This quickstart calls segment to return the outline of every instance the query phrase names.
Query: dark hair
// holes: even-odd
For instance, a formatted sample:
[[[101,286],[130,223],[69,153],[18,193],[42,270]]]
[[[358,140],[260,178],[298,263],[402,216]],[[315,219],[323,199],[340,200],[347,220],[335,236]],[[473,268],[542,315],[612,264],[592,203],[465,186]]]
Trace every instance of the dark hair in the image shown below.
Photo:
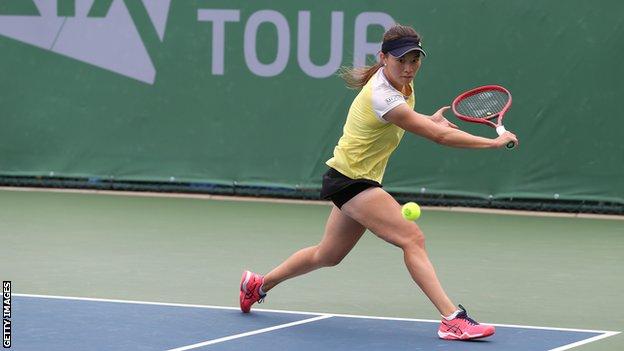
[[[339,74],[345,81],[348,87],[354,89],[360,89],[367,83],[377,70],[383,66],[382,62],[378,62],[372,66],[356,67],[342,67]],[[416,37],[418,42],[420,40],[420,36],[412,27],[396,24],[384,33],[383,40],[385,42],[406,37]]]

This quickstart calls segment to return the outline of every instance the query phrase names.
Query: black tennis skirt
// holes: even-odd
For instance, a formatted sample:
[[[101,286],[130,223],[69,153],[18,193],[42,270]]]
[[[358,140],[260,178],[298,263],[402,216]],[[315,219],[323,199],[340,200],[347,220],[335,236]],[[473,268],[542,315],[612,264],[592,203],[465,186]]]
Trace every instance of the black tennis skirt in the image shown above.
[[[321,198],[326,199],[330,199],[339,209],[347,202],[361,192],[372,187],[382,187],[381,183],[368,179],[353,179],[346,176],[331,167],[323,176],[321,194]]]

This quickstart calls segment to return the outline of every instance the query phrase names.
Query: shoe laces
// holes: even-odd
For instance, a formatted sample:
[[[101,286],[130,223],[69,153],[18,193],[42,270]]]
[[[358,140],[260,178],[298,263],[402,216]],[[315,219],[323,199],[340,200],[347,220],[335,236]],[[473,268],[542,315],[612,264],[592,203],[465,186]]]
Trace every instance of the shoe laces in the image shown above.
[[[479,325],[479,323],[471,318],[467,315],[467,312],[464,307],[460,304],[459,307],[462,311],[457,316],[457,318],[459,318],[463,319],[467,321],[472,325]]]

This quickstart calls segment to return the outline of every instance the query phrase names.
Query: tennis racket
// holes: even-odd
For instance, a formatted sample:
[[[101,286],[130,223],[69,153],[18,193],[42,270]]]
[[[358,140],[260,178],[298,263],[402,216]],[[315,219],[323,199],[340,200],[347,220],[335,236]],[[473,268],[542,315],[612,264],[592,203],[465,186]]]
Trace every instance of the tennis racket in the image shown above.
[[[502,123],[505,114],[510,107],[512,102],[512,96],[508,90],[498,85],[487,85],[478,87],[463,93],[454,99],[452,106],[454,114],[460,119],[469,122],[485,124],[494,127],[499,136],[505,133],[506,130]],[[505,146],[509,149],[515,148],[515,142],[511,141]]]

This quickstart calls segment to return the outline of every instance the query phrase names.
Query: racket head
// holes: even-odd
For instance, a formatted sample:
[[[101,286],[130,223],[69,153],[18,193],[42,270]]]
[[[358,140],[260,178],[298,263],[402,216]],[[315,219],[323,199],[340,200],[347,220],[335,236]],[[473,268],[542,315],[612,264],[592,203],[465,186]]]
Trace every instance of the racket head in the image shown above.
[[[453,112],[459,119],[470,122],[486,124],[495,128],[501,124],[502,118],[511,105],[512,99],[510,92],[502,86],[496,85],[486,85],[472,89],[461,94],[454,99],[452,103],[452,108]],[[496,118],[496,123],[492,121]]]

